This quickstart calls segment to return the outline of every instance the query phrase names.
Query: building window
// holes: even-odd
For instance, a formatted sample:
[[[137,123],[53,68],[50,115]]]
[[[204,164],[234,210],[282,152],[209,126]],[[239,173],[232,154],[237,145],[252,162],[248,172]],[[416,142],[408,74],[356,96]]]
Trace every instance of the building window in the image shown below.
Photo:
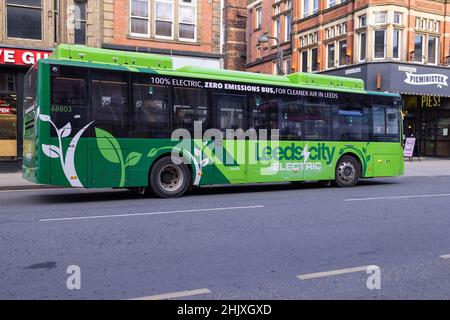
[[[427,23],[427,19],[422,19],[422,24],[421,28],[424,30],[426,30]]]
[[[346,65],[347,49],[347,41],[345,40],[341,41],[339,41],[339,51],[338,64],[339,66],[343,66]]]
[[[86,1],[74,1],[75,9],[74,32],[74,43],[82,45],[86,44]]]
[[[130,25],[130,32],[132,36],[139,36],[150,37],[150,35],[164,39],[176,39],[182,41],[188,41],[192,42],[197,40],[197,0],[131,0]]]
[[[42,0],[7,0],[7,15],[6,19],[7,25],[7,37],[40,40],[42,39]]]
[[[394,29],[393,34],[393,59],[400,59],[401,45],[401,31],[397,29]]]
[[[419,63],[423,63],[424,61],[424,36],[422,35],[415,35],[414,50],[414,61]]]
[[[336,0],[328,0],[328,8],[332,7],[336,5]]]
[[[387,18],[387,13],[385,12],[375,12],[374,15],[374,24],[385,24],[387,21],[386,16]]]
[[[309,14],[309,0],[303,0],[303,13],[302,17],[307,17]]]
[[[319,10],[319,0],[313,0],[313,6],[312,13],[314,14],[318,12]]]
[[[285,10],[289,10],[292,9],[292,0],[287,0],[285,6]]]
[[[261,29],[262,27],[262,7],[259,7],[255,9],[255,28],[257,29]]]
[[[335,47],[334,43],[329,43],[327,46],[327,68],[333,68],[335,65]]]
[[[173,38],[173,5],[172,1],[163,1],[157,0],[159,1],[155,1],[155,35],[158,37]],[[180,17],[183,15],[183,17],[188,16],[185,14],[182,14],[180,10]],[[181,24],[180,29],[181,31]]]
[[[421,25],[421,19],[418,17],[416,17],[415,20],[415,29],[419,29]]]
[[[365,33],[361,33],[359,37],[359,61],[362,62],[366,60],[366,41],[367,41],[366,37],[366,33],[364,32]]]
[[[278,39],[280,39],[281,28],[280,25],[280,18],[278,17],[274,22],[274,36]]]
[[[308,72],[308,54],[307,50],[301,52],[301,72]]]
[[[131,0],[131,15],[130,20],[131,28],[131,35],[139,35],[150,36],[150,5],[149,0]]]
[[[197,9],[196,4],[196,0],[183,0],[179,2],[179,38],[185,40],[196,40],[196,32],[197,34],[196,25]]]
[[[359,27],[366,27],[367,23],[367,19],[366,15],[362,15],[364,16],[361,16],[358,18],[359,22]]]
[[[288,58],[284,59],[284,66],[285,74],[290,74],[292,71],[291,62],[291,58]]]
[[[285,16],[285,41],[289,41],[291,36],[291,32],[292,24],[291,26],[292,20],[292,15],[290,13]]]
[[[394,16],[393,23],[399,25],[402,23],[402,14],[398,12],[394,12]]]
[[[383,59],[385,58],[386,40],[386,31],[385,29],[381,29],[379,30],[375,30],[374,33],[374,59]]]
[[[311,49],[311,71],[314,72],[318,71],[318,48],[316,47]]]
[[[440,40],[436,37],[430,36],[428,38],[428,63],[433,64],[437,64],[438,56],[438,40]]]

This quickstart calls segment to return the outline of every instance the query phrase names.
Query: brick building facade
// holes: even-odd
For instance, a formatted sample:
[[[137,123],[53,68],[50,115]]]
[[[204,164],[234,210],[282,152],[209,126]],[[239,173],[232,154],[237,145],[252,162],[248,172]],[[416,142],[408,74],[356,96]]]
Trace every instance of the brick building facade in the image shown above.
[[[103,2],[86,0],[0,0],[0,144],[0,171],[17,170],[21,165],[22,142],[23,86],[24,76],[32,64],[38,59],[47,57],[58,43],[79,44],[100,47],[103,42]]]
[[[283,71],[289,73],[292,71],[292,33],[293,1],[289,0],[273,1],[267,1],[257,0],[255,1],[247,0],[247,60],[246,69],[251,72],[268,73],[274,74],[278,73],[276,61],[276,44],[275,40],[270,40],[269,43],[259,43],[259,36],[268,35],[277,38],[283,52]]]
[[[161,0],[103,0],[112,3],[104,13],[105,14],[104,26],[112,31],[106,31],[107,36],[102,46],[109,49],[128,50],[170,55],[174,58],[174,66],[179,67],[185,64],[223,68],[223,56],[221,46],[221,22],[223,18],[222,8],[223,4],[221,0],[175,0],[171,1]]]
[[[404,98],[405,131],[404,137],[417,137],[416,154],[450,157],[450,95],[447,82],[450,77],[450,1],[442,0],[296,0],[292,2],[292,41],[291,68],[287,72],[315,72],[364,79],[367,90],[397,92]],[[248,7],[247,62],[247,70],[268,73],[274,73],[274,47],[261,48],[257,41],[258,36],[267,32],[276,36],[277,20],[281,18],[281,28],[291,19],[282,12],[289,0],[279,1],[249,1]],[[285,53],[289,53],[287,44],[283,45]],[[284,41],[283,34],[277,33]]]

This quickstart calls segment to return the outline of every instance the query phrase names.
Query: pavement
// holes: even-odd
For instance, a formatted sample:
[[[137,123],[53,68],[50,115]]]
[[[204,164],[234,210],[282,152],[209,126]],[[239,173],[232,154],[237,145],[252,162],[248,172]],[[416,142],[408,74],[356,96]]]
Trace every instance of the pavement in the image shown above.
[[[314,183],[300,185],[230,186],[195,190],[178,199],[161,199],[141,196],[121,190],[38,189],[0,192],[0,299],[283,299],[450,299],[450,176],[407,177],[364,180],[354,188],[321,187]]]
[[[405,176],[450,176],[450,159],[430,158],[414,158],[411,160],[405,158]],[[0,173],[0,190],[10,190],[37,188],[48,188],[49,186],[35,184],[22,178],[21,172],[14,173]]]

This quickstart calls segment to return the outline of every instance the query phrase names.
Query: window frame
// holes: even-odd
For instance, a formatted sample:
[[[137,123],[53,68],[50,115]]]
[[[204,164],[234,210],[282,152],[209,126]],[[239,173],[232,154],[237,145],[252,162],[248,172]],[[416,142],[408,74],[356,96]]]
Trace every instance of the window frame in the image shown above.
[[[373,35],[373,60],[382,60],[386,59],[387,49],[387,42],[386,44],[387,36],[387,29],[385,28],[381,28],[379,29],[375,29]],[[376,57],[376,35],[375,37],[376,32],[379,32],[382,31],[384,32],[383,53],[383,57]]]
[[[39,41],[43,41],[44,39],[44,25],[43,0],[40,0],[40,7],[20,4],[8,3],[8,0],[6,0],[5,3],[5,12],[4,16],[5,28],[5,34],[7,39],[18,39],[22,40]],[[9,36],[8,33],[8,7],[18,8],[25,9],[29,9],[40,10],[40,38],[35,38],[19,37]]]
[[[415,33],[414,38],[414,53],[413,62],[416,63],[423,64],[425,63],[425,59],[426,41],[426,35],[424,34],[419,33]],[[416,48],[415,50],[416,43],[416,39],[417,37],[421,37],[422,41],[421,50],[421,61],[417,61],[416,58]]]
[[[440,40],[438,36],[430,35],[428,35],[427,38],[427,44],[426,42],[427,48],[427,64],[434,65],[438,65],[439,61],[439,44]],[[430,62],[430,39],[434,39],[435,51],[435,53],[434,57],[435,61],[434,62]]]
[[[191,3],[183,3],[183,1],[181,0],[176,1],[178,2],[178,20],[176,21],[178,32],[177,37],[178,35],[178,40],[185,42],[197,42],[198,34],[198,6],[197,4],[198,0],[193,0],[193,2]],[[181,7],[187,7],[194,8],[194,24],[188,23],[182,23],[180,17]],[[181,24],[193,26],[194,28],[194,38],[185,38],[180,36],[180,26]],[[261,8],[261,25],[262,23],[262,5]],[[175,25],[175,19],[172,24]],[[175,5],[174,3],[174,8],[172,9],[175,9]]]
[[[151,0],[130,0],[129,17],[129,25],[130,35],[136,37],[150,37],[151,33]],[[148,17],[138,16],[133,16],[132,13],[132,5],[133,1],[144,2],[148,3],[147,4],[148,13]],[[132,29],[132,20],[135,19],[148,22],[147,23],[147,32],[146,34],[142,33],[135,33],[131,31]]]
[[[401,60],[402,40],[402,30],[400,29],[394,28],[393,30],[393,34],[392,38],[393,40],[392,55],[392,59],[397,60]],[[395,42],[394,42],[396,32],[397,34],[397,52],[398,57],[395,57]]]
[[[358,56],[358,61],[361,62],[365,62],[367,58],[367,32],[365,31],[358,34],[358,51],[359,49]],[[362,42],[362,35],[364,35],[364,47],[363,49]],[[364,59],[362,59],[362,54],[364,48]]]
[[[174,30],[175,24],[175,0],[153,0],[154,18],[152,22],[153,26],[154,35],[156,39],[159,39],[174,40],[175,36],[175,28]],[[168,20],[158,19],[157,16],[157,5],[158,3],[162,3],[169,4],[172,6],[172,20]],[[170,22],[171,24],[171,36],[158,35],[156,32],[157,32],[157,28],[156,26],[158,21],[161,22]],[[179,27],[179,20],[177,24]]]

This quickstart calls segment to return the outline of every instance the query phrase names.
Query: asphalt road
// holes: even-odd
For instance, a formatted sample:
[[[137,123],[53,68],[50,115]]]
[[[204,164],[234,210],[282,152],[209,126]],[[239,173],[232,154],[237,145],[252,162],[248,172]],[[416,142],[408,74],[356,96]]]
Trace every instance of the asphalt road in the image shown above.
[[[404,177],[369,180],[352,189],[324,188],[314,184],[299,186],[286,185],[225,187],[195,191],[180,199],[165,200],[149,197],[139,197],[127,191],[115,190],[32,190],[0,192],[0,299],[117,299],[181,297],[185,299],[450,299],[450,255],[450,216],[450,177]],[[380,289],[368,290],[367,281],[370,276],[363,267],[376,264],[380,269]],[[66,285],[70,265],[79,266],[81,289],[69,290]]]

